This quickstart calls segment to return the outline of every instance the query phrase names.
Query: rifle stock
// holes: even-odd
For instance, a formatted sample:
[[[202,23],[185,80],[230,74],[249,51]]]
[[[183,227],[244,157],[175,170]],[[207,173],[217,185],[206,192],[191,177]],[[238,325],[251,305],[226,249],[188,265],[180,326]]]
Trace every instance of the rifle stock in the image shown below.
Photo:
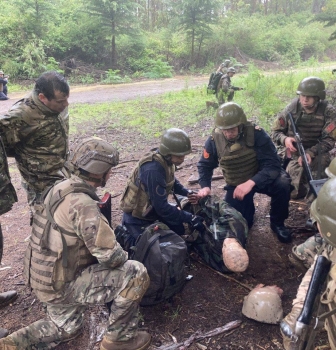
[[[309,183],[311,192],[317,197],[318,193],[323,185],[327,180],[327,179],[314,180],[312,174],[311,170],[309,166],[307,156],[303,146],[301,138],[298,132],[297,131],[295,123],[292,115],[289,111],[288,114],[292,127],[293,132],[296,143],[296,147],[302,160],[302,164]]]
[[[101,212],[105,217],[107,219],[110,226],[111,228],[112,226],[112,213],[111,198],[111,194],[107,192],[103,197],[99,204],[98,203]]]

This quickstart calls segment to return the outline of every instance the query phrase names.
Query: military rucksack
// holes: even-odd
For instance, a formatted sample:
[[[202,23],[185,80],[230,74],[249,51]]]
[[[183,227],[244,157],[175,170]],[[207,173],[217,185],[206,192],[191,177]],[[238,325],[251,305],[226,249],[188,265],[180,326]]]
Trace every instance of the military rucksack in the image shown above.
[[[183,239],[164,224],[157,222],[147,227],[138,239],[134,248],[134,254],[131,254],[130,259],[136,260],[142,263],[146,267],[150,280],[150,284],[141,302],[141,306],[153,305],[161,302],[173,296],[183,288],[186,280],[186,273],[185,262],[187,255],[187,246]]]
[[[207,89],[207,93],[210,94],[215,94],[216,92],[219,81],[223,75],[223,73],[221,72],[212,72],[209,78],[209,81]]]

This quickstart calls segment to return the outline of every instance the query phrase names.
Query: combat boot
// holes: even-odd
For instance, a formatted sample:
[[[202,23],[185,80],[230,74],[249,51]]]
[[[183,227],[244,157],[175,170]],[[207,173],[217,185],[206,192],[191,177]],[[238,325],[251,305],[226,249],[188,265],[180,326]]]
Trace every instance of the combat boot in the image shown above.
[[[139,331],[135,337],[127,341],[113,341],[111,340],[106,336],[105,335],[101,343],[100,350],[143,350],[147,349],[150,345],[151,341],[151,335],[148,333],[144,331]]]
[[[289,230],[283,225],[279,225],[271,222],[271,230],[276,234],[279,241],[283,243],[290,243],[292,240],[291,234]]]
[[[16,291],[12,290],[14,291],[9,291],[2,293],[0,293],[0,308],[4,307],[13,302],[17,299],[18,295]]]
[[[280,330],[283,337],[283,345],[285,350],[299,350],[300,346],[300,342],[298,341],[294,341],[293,338],[296,322],[301,312],[301,307],[293,307],[292,311],[281,321],[280,326]]]
[[[235,238],[226,238],[223,242],[222,253],[223,257],[223,261],[225,265],[230,271],[238,273],[239,272],[243,272],[247,269],[249,262],[249,258],[247,252]]]

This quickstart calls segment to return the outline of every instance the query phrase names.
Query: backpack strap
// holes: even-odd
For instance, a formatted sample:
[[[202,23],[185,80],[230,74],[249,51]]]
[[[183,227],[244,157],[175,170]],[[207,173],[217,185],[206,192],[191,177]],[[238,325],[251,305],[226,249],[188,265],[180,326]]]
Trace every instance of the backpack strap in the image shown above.
[[[155,233],[148,241],[146,248],[144,251],[142,251],[138,261],[143,263],[147,257],[151,248],[154,244],[160,237],[161,236],[160,233]]]

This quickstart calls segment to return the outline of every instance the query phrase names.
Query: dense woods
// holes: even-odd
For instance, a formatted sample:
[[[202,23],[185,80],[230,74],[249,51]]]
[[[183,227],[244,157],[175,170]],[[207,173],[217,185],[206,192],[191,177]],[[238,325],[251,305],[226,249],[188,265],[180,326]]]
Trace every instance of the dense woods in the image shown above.
[[[118,71],[131,77],[145,75],[157,71],[159,75],[168,75],[173,71],[178,72],[197,70],[207,72],[224,59],[231,57],[238,61],[242,58],[250,58],[287,65],[293,65],[306,61],[324,61],[335,58],[336,41],[330,40],[335,38],[336,0],[114,0],[0,0],[2,15],[0,23],[0,67],[14,78],[34,77],[46,69],[54,69],[59,67],[58,63],[74,58],[88,64],[92,64],[103,70],[109,70],[110,76]]]

